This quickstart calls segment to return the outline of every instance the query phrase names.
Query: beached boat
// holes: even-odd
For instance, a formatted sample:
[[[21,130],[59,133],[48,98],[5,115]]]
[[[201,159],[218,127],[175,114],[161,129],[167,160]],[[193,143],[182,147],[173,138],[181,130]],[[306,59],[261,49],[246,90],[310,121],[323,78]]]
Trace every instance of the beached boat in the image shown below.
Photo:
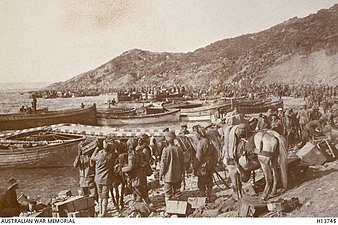
[[[187,101],[181,101],[179,102],[174,103],[170,102],[165,102],[161,105],[164,107],[168,109],[187,109],[200,107],[204,104],[200,103],[195,103]]]
[[[136,110],[137,115],[118,115],[106,113],[102,113],[98,112],[97,115],[97,121],[98,125],[105,126],[115,126],[128,125],[151,124],[173,122],[179,121],[179,115],[180,109],[172,110],[167,110],[163,108],[142,107],[142,108]]]
[[[115,107],[111,107],[113,108],[97,109],[97,113],[101,115],[107,114],[108,115],[125,116],[137,115],[136,114],[136,108],[127,108]]]
[[[20,113],[14,114],[0,114],[0,130],[15,130],[35,127],[63,123],[77,123],[91,125],[96,125],[96,107],[94,103],[94,106],[83,109],[78,109],[57,111],[37,112],[39,113],[31,114]]]
[[[168,99],[172,99],[181,98],[185,95],[182,93],[173,93],[169,94],[155,94],[154,96],[157,101],[162,101]]]
[[[85,137],[81,135],[54,133],[47,130],[40,130],[31,132],[17,134],[4,138],[0,138],[0,169],[13,168],[33,168],[56,167],[60,167],[71,166],[77,154],[79,141],[84,141]]]
[[[260,101],[247,103],[241,102],[243,103],[236,103],[232,106],[237,107],[237,108],[240,113],[245,114],[258,113],[262,113],[266,112],[270,109],[275,112],[279,109],[277,108],[283,108],[283,100],[279,100],[275,101],[268,100],[266,101]]]
[[[183,121],[210,121],[213,115],[218,111],[228,111],[232,108],[230,102],[222,102],[220,103],[215,103],[205,104],[201,106],[198,107],[181,109],[181,115],[180,119]]]

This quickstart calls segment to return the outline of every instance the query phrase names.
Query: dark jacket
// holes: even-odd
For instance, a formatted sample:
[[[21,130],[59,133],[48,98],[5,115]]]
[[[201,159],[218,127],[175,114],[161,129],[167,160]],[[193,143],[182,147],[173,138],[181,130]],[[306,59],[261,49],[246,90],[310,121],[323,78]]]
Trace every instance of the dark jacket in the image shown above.
[[[113,167],[117,157],[115,154],[101,150],[94,155],[94,154],[92,155],[91,160],[95,162],[95,183],[98,184],[105,185],[109,185],[112,183],[113,171]]]
[[[80,182],[80,187],[88,187],[93,184],[95,174],[95,170],[93,166],[90,165],[90,157],[91,156],[82,154],[77,156],[73,164],[73,165],[75,168],[79,168]]]
[[[1,202],[2,204],[0,205],[4,208],[14,208],[21,207],[20,203],[17,200],[17,195],[16,190],[12,188],[6,191]]]
[[[181,182],[183,177],[184,171],[184,158],[182,150],[180,147],[174,145],[170,145],[167,147],[165,147],[162,153],[160,168],[160,176],[164,176],[164,182],[170,183]]]
[[[200,167],[205,165],[206,168],[208,173],[211,174],[217,162],[217,152],[215,148],[211,146],[212,144],[207,138],[203,137],[202,137],[197,144],[196,153],[196,157],[193,164],[193,167],[195,171],[199,171]]]

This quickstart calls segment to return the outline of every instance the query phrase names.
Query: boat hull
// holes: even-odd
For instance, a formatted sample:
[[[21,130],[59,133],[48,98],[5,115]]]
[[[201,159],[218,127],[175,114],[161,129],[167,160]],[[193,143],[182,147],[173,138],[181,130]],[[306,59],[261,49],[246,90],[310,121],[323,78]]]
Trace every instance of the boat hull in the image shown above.
[[[103,126],[114,126],[131,125],[150,124],[163,123],[174,122],[179,121],[180,110],[175,110],[171,111],[162,113],[146,115],[138,116],[117,116],[106,114],[102,114],[98,115],[97,119],[98,125]]]
[[[181,109],[181,115],[192,116],[200,115],[201,116],[209,115],[213,114],[220,108],[226,109],[230,109],[231,108],[231,104],[229,103],[225,103],[221,104],[211,104],[194,108]]]
[[[45,113],[29,114],[4,114],[0,115],[0,130],[16,130],[49,125],[64,123],[77,123],[91,125],[96,125],[96,108],[97,107],[93,106],[85,109],[75,110],[69,110],[50,112]]]
[[[188,116],[181,116],[180,119],[181,121],[188,122],[206,121],[210,121],[212,120],[212,116],[210,115],[202,115],[198,116],[200,115],[192,116],[194,115],[190,115]]]
[[[282,101],[268,102],[267,102],[259,104],[246,105],[241,105],[237,106],[239,112],[243,114],[261,113],[266,112],[270,109],[273,111],[277,111],[279,107],[280,108],[283,108],[283,101],[281,100]]]
[[[85,137],[75,140],[60,144],[42,146],[29,148],[7,149],[0,149],[0,169],[15,168],[36,168],[59,167],[67,167],[72,166],[78,151],[78,145],[80,141],[84,140]]]

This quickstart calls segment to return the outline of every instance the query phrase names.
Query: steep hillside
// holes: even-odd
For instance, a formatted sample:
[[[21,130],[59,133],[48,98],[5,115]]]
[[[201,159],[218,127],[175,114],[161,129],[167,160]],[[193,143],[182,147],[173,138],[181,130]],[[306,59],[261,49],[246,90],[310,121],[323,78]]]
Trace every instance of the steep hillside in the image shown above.
[[[189,86],[202,86],[226,82],[234,82],[244,79],[251,81],[270,83],[275,82],[294,84],[308,83],[338,84],[338,68],[337,64],[338,54],[338,4],[329,9],[321,10],[304,18],[294,18],[259,33],[243,35],[235,38],[221,40],[190,53],[154,53],[137,49],[126,52],[95,69],[79,75],[69,80],[51,85],[50,88],[61,90],[68,89],[72,90],[81,89],[97,89],[104,91],[135,85],[182,84]]]

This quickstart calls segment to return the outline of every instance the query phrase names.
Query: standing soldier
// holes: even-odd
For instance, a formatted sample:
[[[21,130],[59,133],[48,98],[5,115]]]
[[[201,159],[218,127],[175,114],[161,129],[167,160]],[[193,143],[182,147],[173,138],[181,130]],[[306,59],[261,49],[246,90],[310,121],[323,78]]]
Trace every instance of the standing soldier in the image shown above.
[[[133,190],[133,192],[134,198],[136,202],[141,202],[143,201],[151,207],[153,205],[152,204],[149,198],[147,185],[147,181],[146,174],[144,168],[144,167],[146,163],[144,159],[144,156],[141,150],[143,149],[139,148],[137,152],[134,148],[135,144],[133,141],[128,141],[128,164],[122,168],[122,172],[127,173],[130,179],[131,186]]]
[[[181,131],[180,129],[179,135],[185,135],[190,133],[188,130],[188,125],[185,123],[181,123],[180,127],[181,125]]]
[[[281,121],[276,114],[271,114],[271,120],[270,125],[271,123],[271,129],[277,132],[282,135],[283,133],[283,125]]]
[[[301,134],[305,126],[309,121],[309,114],[307,110],[307,106],[305,105],[303,105],[301,110],[298,112],[297,117],[299,121],[300,128],[300,132]]]
[[[222,149],[221,142],[222,144],[221,137],[221,136],[218,130],[216,125],[211,123],[205,127],[205,131],[206,137],[215,148],[217,151],[217,160],[221,159],[220,158],[221,153]]]
[[[282,122],[284,122],[282,120],[284,115],[283,114],[283,109],[282,108],[278,108],[278,110],[277,115]]]
[[[287,139],[287,141],[290,147],[294,147],[293,146],[295,143],[297,127],[296,122],[292,113],[290,110],[286,110],[284,118],[284,133]]]
[[[113,153],[112,149],[112,145],[107,143],[106,140],[103,143],[103,149],[96,148],[92,156],[91,157],[91,161],[95,162],[95,182],[97,186],[99,197],[99,216],[104,218],[107,214],[107,209],[109,194],[109,190],[111,190],[114,161],[115,163],[116,159]]]
[[[151,166],[152,155],[151,150],[149,146],[149,136],[146,134],[141,134],[139,137],[138,142],[138,146],[136,147],[136,151],[138,151],[142,152],[144,161],[145,162],[144,169],[145,167],[146,176],[151,176],[152,174]]]
[[[33,95],[32,105],[33,113],[35,114],[37,111],[37,99],[35,95]]]
[[[166,139],[169,145],[163,149],[161,160],[160,169],[160,178],[164,177],[163,178],[165,194],[165,199],[166,203],[169,199],[175,198],[180,199],[180,190],[182,181],[184,178],[184,158],[182,150],[177,146],[174,143],[176,136],[173,131],[166,132]]]
[[[80,182],[80,186],[84,196],[90,195],[94,196],[95,200],[97,201],[98,199],[96,187],[96,185],[94,181],[95,173],[94,167],[90,162],[90,153],[94,152],[93,151],[89,151],[85,153],[82,152],[82,149],[84,142],[80,142],[78,146],[78,154],[73,164],[74,168],[79,168]]]
[[[195,175],[198,176],[198,186],[200,193],[200,197],[207,197],[208,201],[210,201],[212,193],[213,179],[213,173],[215,166],[217,162],[217,154],[215,160],[215,155],[214,148],[212,148],[210,141],[206,138],[205,129],[199,126],[195,126],[194,130],[196,135],[199,140],[197,144],[196,155],[193,165]]]

